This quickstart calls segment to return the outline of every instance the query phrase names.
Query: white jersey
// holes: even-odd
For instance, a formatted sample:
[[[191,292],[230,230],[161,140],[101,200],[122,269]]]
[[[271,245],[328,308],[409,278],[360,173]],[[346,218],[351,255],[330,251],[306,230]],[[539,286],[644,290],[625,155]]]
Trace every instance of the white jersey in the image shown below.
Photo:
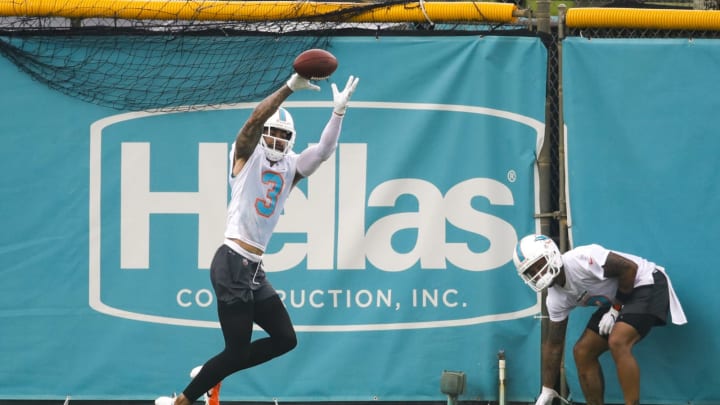
[[[231,189],[231,197],[228,209],[225,237],[239,240],[264,251],[270,239],[281,214],[292,187],[295,176],[298,155],[293,152],[288,153],[285,157],[272,165],[266,158],[262,146],[258,145],[250,156],[242,169],[237,176],[232,176],[233,158],[235,150],[234,142],[230,154],[230,167],[229,182]]]
[[[610,251],[599,245],[593,243],[592,245],[580,246],[563,254],[562,259],[565,277],[565,286],[554,285],[548,289],[546,304],[550,320],[556,322],[567,318],[571,310],[578,306],[598,306],[609,305],[615,296],[617,288],[617,278],[605,278],[603,268]],[[657,266],[643,258],[629,254],[613,251],[615,253],[635,262],[638,266],[634,287],[654,284],[653,273]]]

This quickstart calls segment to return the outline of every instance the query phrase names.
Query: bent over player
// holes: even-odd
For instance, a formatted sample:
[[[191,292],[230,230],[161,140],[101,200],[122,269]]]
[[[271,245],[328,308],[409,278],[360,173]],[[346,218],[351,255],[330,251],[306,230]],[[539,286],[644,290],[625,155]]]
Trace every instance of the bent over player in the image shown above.
[[[306,89],[319,90],[318,86],[295,73],[285,84],[258,104],[240,130],[231,148],[229,182],[231,190],[231,198],[228,208],[224,243],[217,250],[211,263],[210,277],[217,300],[217,311],[225,343],[225,349],[208,360],[180,395],[175,398],[161,397],[155,400],[157,405],[190,405],[230,374],[258,365],[292,350],[297,344],[295,331],[284,305],[266,276],[262,263],[262,257],[291,190],[302,179],[312,174],[336,149],[347,104],[360,79],[350,76],[342,92],[333,82],[333,111],[317,143],[298,154],[292,151],[296,133],[292,117],[280,104],[295,91]],[[266,331],[267,337],[250,341],[254,322]]]
[[[584,331],[574,346],[573,352],[581,387],[588,405],[604,405],[604,383],[599,356],[609,350],[614,361],[626,405],[638,405],[640,396],[640,370],[632,351],[634,345],[647,335],[652,327],[665,325],[669,311],[673,324],[685,324],[686,320],[682,307],[663,268],[641,257],[610,250],[596,244],[577,247],[562,254],[551,239],[543,235],[530,235],[521,239],[516,247],[513,258],[518,274],[536,293],[547,289],[546,305],[550,320],[546,339],[542,347],[542,391],[535,405],[549,405],[558,394],[553,388],[557,384],[564,347],[567,324],[570,311],[578,306],[600,306],[590,318]]]

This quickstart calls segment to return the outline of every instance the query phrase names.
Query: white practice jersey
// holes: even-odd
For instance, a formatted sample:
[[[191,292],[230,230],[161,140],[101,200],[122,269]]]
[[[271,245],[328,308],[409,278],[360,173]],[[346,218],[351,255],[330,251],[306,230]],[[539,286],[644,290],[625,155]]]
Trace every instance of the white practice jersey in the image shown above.
[[[274,229],[283,211],[285,203],[289,195],[296,172],[297,159],[299,155],[293,152],[288,153],[284,158],[272,165],[266,158],[262,146],[258,145],[248,159],[243,168],[237,176],[232,177],[233,156],[235,152],[234,142],[230,154],[230,169],[229,182],[231,189],[231,198],[228,209],[225,237],[237,239],[264,251],[272,235]]]
[[[603,267],[610,252],[611,251],[599,245],[593,243],[592,245],[580,246],[563,254],[562,259],[566,282],[563,287],[555,285],[549,288],[546,303],[550,320],[555,322],[565,320],[572,309],[578,306],[598,306],[609,305],[616,294],[617,278],[605,278]],[[657,268],[655,264],[640,257],[624,253],[613,251],[615,253],[635,262],[638,266],[634,287],[654,284],[652,272]]]

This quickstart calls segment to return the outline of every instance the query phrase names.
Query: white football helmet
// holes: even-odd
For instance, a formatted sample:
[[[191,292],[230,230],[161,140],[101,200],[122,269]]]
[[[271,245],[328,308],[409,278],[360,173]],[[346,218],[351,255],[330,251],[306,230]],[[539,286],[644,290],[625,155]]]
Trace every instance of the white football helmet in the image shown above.
[[[559,273],[562,267],[562,256],[557,246],[552,239],[544,235],[537,235],[533,234],[524,237],[517,243],[513,256],[513,261],[519,275],[525,282],[529,286],[537,292],[541,292],[548,287]],[[546,260],[540,269],[535,269],[534,265],[542,259]]]
[[[286,109],[280,107],[265,123],[263,129],[263,134],[260,139],[261,146],[263,147],[267,159],[274,162],[278,161],[291,151],[294,144],[296,131],[295,131],[293,118]],[[270,128],[276,128],[289,133],[289,139],[284,139],[270,135]],[[284,143],[285,147],[280,149],[273,148],[277,142]],[[266,137],[273,139],[270,145],[266,141]]]

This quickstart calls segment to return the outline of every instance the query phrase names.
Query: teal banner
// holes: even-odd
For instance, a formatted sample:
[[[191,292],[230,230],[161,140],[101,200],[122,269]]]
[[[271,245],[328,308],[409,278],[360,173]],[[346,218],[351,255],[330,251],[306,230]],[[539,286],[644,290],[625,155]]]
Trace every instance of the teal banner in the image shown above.
[[[571,235],[573,244],[601,243],[608,248],[643,256],[666,268],[688,318],[687,325],[656,328],[636,346],[635,353],[641,369],[641,402],[655,404],[716,404],[720,402],[720,386],[708,383],[697,376],[716,375],[715,361],[720,355],[720,345],[714,332],[720,328],[720,318],[710,308],[720,308],[720,301],[714,291],[716,275],[710,266],[720,223],[716,212],[720,202],[719,161],[715,153],[720,147],[715,118],[718,107],[714,89],[720,49],[716,40],[616,40],[569,38],[563,44],[563,74],[564,108],[567,131],[567,161]],[[608,403],[622,403],[622,397],[611,356],[607,354],[603,358]],[[582,399],[569,343],[566,353],[569,383],[575,400]],[[577,339],[587,320],[588,314],[571,314],[568,338]]]
[[[331,79],[342,87],[350,74],[360,77],[335,155],[293,191],[264,258],[269,277],[289,311],[298,332],[299,347],[280,358],[227,378],[222,388],[222,401],[411,401],[444,400],[439,379],[443,370],[464,371],[469,381],[463,399],[498,400],[498,352],[506,353],[507,400],[531,401],[537,393],[539,377],[539,298],[519,281],[510,258],[518,236],[535,231],[537,180],[534,159],[543,141],[546,49],[537,38],[464,36],[460,37],[335,37],[330,48],[341,64]],[[182,390],[189,381],[189,371],[224,348],[208,271],[212,255],[223,239],[228,192],[226,163],[230,145],[255,103],[232,104],[173,111],[116,111],[68,98],[27,77],[6,59],[0,59],[4,90],[0,95],[3,210],[4,231],[0,236],[0,326],[0,398],[150,399]],[[332,110],[330,82],[322,81],[322,91],[294,93],[285,104],[298,128],[297,152],[316,141]]]

